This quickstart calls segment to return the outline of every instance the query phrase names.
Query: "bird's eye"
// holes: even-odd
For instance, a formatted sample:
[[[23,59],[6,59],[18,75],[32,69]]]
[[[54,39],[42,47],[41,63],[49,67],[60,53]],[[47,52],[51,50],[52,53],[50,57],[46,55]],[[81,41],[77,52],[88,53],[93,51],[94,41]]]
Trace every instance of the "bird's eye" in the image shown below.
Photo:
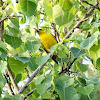
[[[41,31],[43,29],[38,29]]]

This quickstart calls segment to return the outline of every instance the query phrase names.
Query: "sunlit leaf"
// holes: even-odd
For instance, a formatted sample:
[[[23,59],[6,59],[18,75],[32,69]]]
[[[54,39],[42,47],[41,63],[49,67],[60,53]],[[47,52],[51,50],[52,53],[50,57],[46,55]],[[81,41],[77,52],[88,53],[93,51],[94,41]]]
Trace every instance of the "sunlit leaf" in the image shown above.
[[[98,31],[96,32],[90,37],[82,41],[80,45],[81,48],[89,50],[93,45],[95,41],[96,41],[98,36],[100,33]]]
[[[17,36],[20,32],[18,29],[11,27],[9,25],[7,26],[9,30],[8,33],[9,35],[13,36]]]
[[[3,73],[1,74],[6,73],[7,62],[2,60],[0,62],[0,72]]]
[[[5,86],[6,82],[5,78],[3,77],[1,73],[0,74],[0,87],[3,88]]]
[[[44,0],[43,4],[44,8],[45,11],[48,17],[50,22],[52,21],[53,15],[53,9],[51,3],[48,1]]]
[[[72,20],[74,16],[70,11],[66,11],[65,13],[59,4],[57,5],[55,5],[53,9],[53,17],[57,25],[61,26],[66,24]]]
[[[78,62],[77,63],[76,65],[79,71],[84,72],[88,70],[88,66],[90,66],[86,64],[82,64]]]
[[[96,67],[100,73],[100,58],[98,58],[96,62]]]
[[[35,9],[36,11],[36,2],[33,0],[19,0],[20,4],[22,10],[26,16],[31,16],[36,13]]]
[[[62,8],[64,11],[69,10],[71,9],[73,5],[70,1],[71,0],[59,0],[59,3]]]

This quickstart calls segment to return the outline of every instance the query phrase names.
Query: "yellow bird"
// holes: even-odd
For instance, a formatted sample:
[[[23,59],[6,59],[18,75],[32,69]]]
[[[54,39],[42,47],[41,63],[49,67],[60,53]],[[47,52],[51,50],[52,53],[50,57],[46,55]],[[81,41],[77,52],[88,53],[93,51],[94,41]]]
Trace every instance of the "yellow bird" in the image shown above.
[[[41,29],[39,29],[33,28],[36,30],[40,37],[42,46],[43,46],[44,50],[48,53],[50,53],[49,50],[51,47],[52,46],[56,44],[57,44],[57,40],[56,39],[52,34],[48,34]],[[58,62],[56,60],[56,55],[53,55],[52,58],[58,65]]]

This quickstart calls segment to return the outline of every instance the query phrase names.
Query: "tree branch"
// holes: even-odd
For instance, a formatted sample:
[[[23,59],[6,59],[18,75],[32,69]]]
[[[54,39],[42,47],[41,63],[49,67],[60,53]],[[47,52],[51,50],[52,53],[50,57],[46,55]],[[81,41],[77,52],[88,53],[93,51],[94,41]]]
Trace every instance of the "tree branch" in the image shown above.
[[[0,23],[8,18],[8,14],[7,16],[4,16],[6,17],[2,19],[1,18]]]
[[[56,29],[55,23],[53,22],[52,21],[51,25],[54,31],[54,34],[57,39],[58,42],[60,42],[59,34]]]
[[[80,21],[77,22],[77,23],[68,33],[63,39],[64,40],[70,37],[72,33],[73,31],[74,33],[74,29],[78,27],[79,27],[80,23],[81,25],[83,21],[84,23],[84,19],[85,19],[92,13],[95,8],[96,7],[93,7],[89,9],[89,10]],[[95,2],[97,3],[93,6],[97,6],[98,4],[98,2]]]
[[[0,23],[7,19],[10,19],[16,17],[22,17],[20,16],[16,16],[14,15],[9,17],[8,15],[6,16],[4,16],[6,17],[2,19],[1,18]]]
[[[11,85],[8,80],[6,75],[4,73],[4,76],[6,80],[8,86],[8,90],[9,89],[11,94],[14,95],[14,93],[11,87]]]
[[[1,22],[0,23],[0,40],[3,41],[3,35],[4,25],[4,21],[3,21]]]
[[[63,73],[64,71],[64,73],[69,72],[69,70],[74,62],[75,62],[77,58],[74,58],[74,59],[70,64],[69,66],[62,70],[58,73],[59,75]]]
[[[9,65],[10,64],[7,64],[7,68],[8,74],[11,80],[12,85],[13,85],[16,92],[15,94],[17,94],[19,90],[19,88],[17,84],[14,79],[13,73],[10,68]]]
[[[99,10],[100,12],[100,9],[98,5],[96,6],[95,6],[87,1],[86,0],[82,0],[82,2],[83,2]]]
[[[30,92],[25,95],[25,97],[23,97],[23,100],[24,100],[33,93],[36,89],[36,88],[30,91]]]
[[[18,92],[19,93],[23,93],[25,89],[29,86],[30,83],[35,77],[38,73],[45,65],[48,61],[47,62],[43,64],[43,65],[38,67],[32,74],[30,77],[29,79],[28,77],[28,79],[24,85],[22,86]]]

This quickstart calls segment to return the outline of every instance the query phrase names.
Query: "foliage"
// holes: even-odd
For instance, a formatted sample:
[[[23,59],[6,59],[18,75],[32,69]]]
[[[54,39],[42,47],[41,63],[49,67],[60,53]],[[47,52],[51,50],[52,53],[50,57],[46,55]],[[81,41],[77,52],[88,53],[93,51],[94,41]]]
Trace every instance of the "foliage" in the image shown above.
[[[79,32],[72,32],[72,35],[67,39],[63,40],[64,36],[66,36],[71,29],[76,25],[78,21],[82,19],[83,17],[89,10],[90,5],[80,1],[83,0],[19,0],[18,3],[13,0],[3,0],[3,5],[1,0],[0,1],[0,22],[3,18],[4,20],[3,41],[0,41],[0,100],[21,100],[22,96],[26,96],[26,93],[29,92],[35,88],[36,90],[31,95],[27,96],[27,100],[55,100],[99,100],[100,96],[100,85],[99,87],[100,81],[100,42],[100,12],[98,9],[94,8],[95,9],[86,20],[81,23],[79,27]],[[14,96],[10,96],[9,87],[8,89],[6,83],[7,79],[11,82],[11,80],[8,76],[5,80],[4,74],[7,74],[7,66],[9,66],[13,73],[15,79],[17,83],[20,88],[27,80],[27,76],[32,74],[38,67],[44,65],[43,70],[42,68],[34,79],[22,94],[18,94]],[[47,54],[43,49],[39,37],[33,28],[41,28],[45,31],[54,35],[58,34],[61,42],[51,48],[51,53]],[[52,55],[54,52],[57,56],[58,65],[50,58],[50,54]],[[57,74],[65,68],[69,66],[70,64],[70,70],[66,70],[65,73]],[[86,0],[93,5],[96,3],[96,0]],[[12,91],[14,91],[13,85],[11,84]],[[76,60],[73,62],[74,58]],[[100,2],[99,5],[100,7]],[[0,28],[1,30],[1,25]]]

